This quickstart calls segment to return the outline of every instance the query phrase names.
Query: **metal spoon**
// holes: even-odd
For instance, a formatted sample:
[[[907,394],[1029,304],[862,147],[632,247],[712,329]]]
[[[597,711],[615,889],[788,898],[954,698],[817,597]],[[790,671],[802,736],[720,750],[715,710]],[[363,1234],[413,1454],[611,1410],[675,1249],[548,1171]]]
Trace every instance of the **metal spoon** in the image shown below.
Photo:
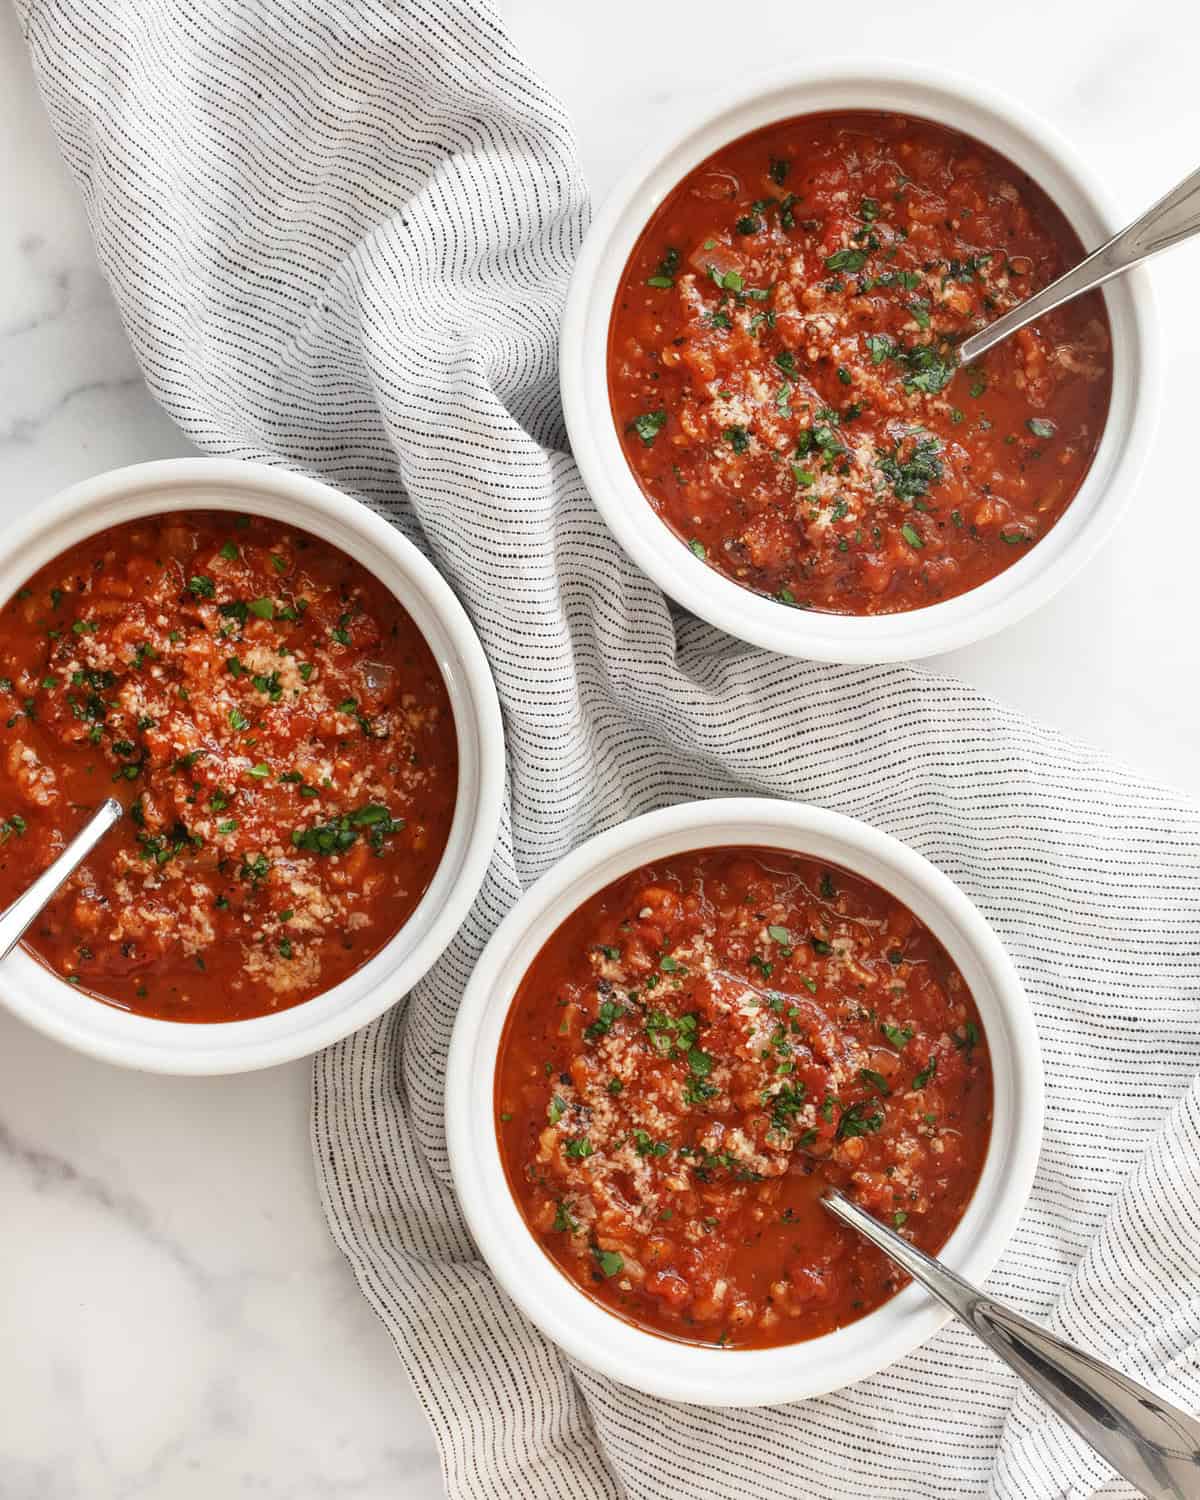
[[[1011,334],[1064,303],[1096,287],[1152,255],[1200,232],[1200,170],[1191,174],[1147,212],[1054,282],[961,343],[957,351],[960,366],[970,364]]]
[[[104,835],[122,818],[124,811],[120,802],[110,796],[94,812],[79,832],[45,871],[35,879],[25,892],[0,915],[0,960],[4,960],[19,942],[24,933],[69,877],[90,853]]]
[[[1035,1390],[1055,1412],[1149,1500],[1195,1500],[1200,1494],[1200,1423],[1118,1371],[988,1297],[886,1227],[833,1186],[821,1195],[825,1208],[857,1230],[948,1307]]]

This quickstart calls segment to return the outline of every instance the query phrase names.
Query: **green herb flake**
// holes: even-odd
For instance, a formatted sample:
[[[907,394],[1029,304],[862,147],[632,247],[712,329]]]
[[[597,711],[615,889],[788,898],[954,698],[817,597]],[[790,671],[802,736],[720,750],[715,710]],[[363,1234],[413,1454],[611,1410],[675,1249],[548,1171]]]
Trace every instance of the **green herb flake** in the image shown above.
[[[881,1023],[881,1032],[892,1046],[898,1050],[902,1050],[912,1038],[914,1033],[912,1028],[908,1026],[897,1026],[887,1023]]]
[[[856,1103],[843,1110],[837,1127],[836,1138],[841,1140],[878,1133],[882,1127],[885,1119],[883,1112],[877,1101],[872,1101],[869,1105],[862,1103]],[[867,1114],[869,1108],[872,1112]]]
[[[667,413],[664,407],[642,414],[634,420],[631,426],[645,446],[649,447],[653,444],[658,434],[666,424]]]
[[[825,262],[826,268],[833,271],[841,271],[856,272],[867,262],[867,252],[859,249],[843,248],[826,257]]]
[[[913,1084],[914,1091],[919,1091],[925,1088],[935,1075],[937,1070],[937,1056],[935,1052],[930,1057],[925,1067],[914,1077]]]
[[[891,1089],[885,1077],[877,1071],[869,1068],[859,1068],[859,1077],[886,1096],[890,1095]]]
[[[593,1256],[602,1275],[606,1278],[610,1278],[620,1273],[624,1267],[623,1257],[616,1252],[597,1249],[593,1249]]]

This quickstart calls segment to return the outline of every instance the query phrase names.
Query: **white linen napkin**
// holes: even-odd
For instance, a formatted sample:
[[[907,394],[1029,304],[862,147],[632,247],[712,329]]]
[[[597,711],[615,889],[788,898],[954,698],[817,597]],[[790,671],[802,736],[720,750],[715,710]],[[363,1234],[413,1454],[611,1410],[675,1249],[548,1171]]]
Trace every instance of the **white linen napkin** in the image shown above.
[[[496,1290],[464,1230],[446,1170],[441,1081],[454,1011],[475,956],[524,886],[596,828],[682,798],[746,791],[816,801],[885,827],[948,871],[986,912],[1021,969],[1037,1013],[1049,1084],[1045,1147],[1031,1203],[989,1287],[1197,1411],[1200,1391],[1200,810],[958,684],[909,668],[850,669],[793,662],[749,649],[672,610],[609,537],[565,449],[556,389],[557,319],[588,211],[568,123],[482,0],[258,0],[215,6],[176,0],[18,0],[45,99],[88,204],[98,249],[152,390],[199,447],[315,473],[381,510],[428,551],[468,607],[497,675],[509,738],[509,786],[502,836],[483,890],[457,941],[405,1005],[315,1060],[313,1150],[331,1229],[392,1338],[434,1426],[451,1496],[535,1500],[627,1495],[635,1500],[996,1496],[1006,1500],[1131,1494],[957,1325],[884,1373],[830,1397],[768,1410],[715,1412],[654,1401],[568,1364]]]

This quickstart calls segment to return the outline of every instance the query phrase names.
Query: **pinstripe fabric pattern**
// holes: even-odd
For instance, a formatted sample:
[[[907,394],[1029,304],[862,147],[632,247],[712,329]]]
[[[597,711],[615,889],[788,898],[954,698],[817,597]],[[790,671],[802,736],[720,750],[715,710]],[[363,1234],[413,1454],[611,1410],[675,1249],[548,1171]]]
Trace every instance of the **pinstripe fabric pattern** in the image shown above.
[[[750,791],[811,800],[878,823],[938,863],[983,907],[1020,965],[1039,1018],[1050,1090],[1045,1149],[1032,1201],[992,1289],[1200,1409],[1200,925],[1200,811],[960,685],[915,670],[820,667],[755,653],[672,611],[608,537],[565,450],[556,393],[556,325],[588,210],[567,121],[480,0],[250,0],[213,7],[177,0],[23,0],[21,14],[46,101],[91,213],[97,245],[152,390],[201,448],[316,473],[382,511],[430,553],[468,606],[498,678],[510,741],[510,778],[501,841],[479,900],[449,952],[404,1006],[315,1060],[313,1152],[331,1228],[409,1371],[439,1439],[449,1494],[494,1500],[889,1498],[901,1500],[1129,1495],[955,1326],[890,1370],[843,1393],[794,1407],[727,1414],[671,1407],[565,1365],[498,1292],[473,1254],[449,1185],[441,1112],[445,1053],[459,995],[481,945],[524,886],[592,830],[683,797]]]

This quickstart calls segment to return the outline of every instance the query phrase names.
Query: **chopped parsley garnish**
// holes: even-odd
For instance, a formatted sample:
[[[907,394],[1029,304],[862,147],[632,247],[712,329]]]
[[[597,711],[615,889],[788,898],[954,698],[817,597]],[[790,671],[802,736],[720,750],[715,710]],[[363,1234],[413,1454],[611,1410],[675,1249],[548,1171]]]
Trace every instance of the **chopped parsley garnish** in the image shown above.
[[[991,259],[990,252],[970,256],[966,260],[950,259],[941,280],[943,286],[950,282],[965,282],[971,280],[977,273]]]
[[[911,1039],[914,1033],[913,1028],[906,1026],[895,1026],[888,1023],[882,1023],[880,1028],[882,1033],[891,1045],[898,1050],[902,1050]]]
[[[617,1252],[601,1250],[595,1247],[592,1252],[601,1273],[605,1278],[610,1278],[618,1274],[624,1267],[623,1257]]]
[[[790,955],[793,938],[788,928],[777,925],[769,925],[766,930],[768,935],[775,944],[780,945],[782,956],[786,957]]]
[[[741,454],[748,449],[750,440],[749,434],[746,428],[741,426],[733,426],[724,430],[723,437],[730,445],[735,453]]]
[[[574,1159],[585,1159],[594,1154],[594,1148],[589,1139],[584,1136],[573,1138],[567,1142],[564,1149],[567,1157]]]
[[[651,446],[655,439],[666,423],[667,415],[665,408],[661,408],[642,414],[634,420],[631,426],[645,446]]]
[[[882,1127],[885,1117],[881,1107],[876,1100],[869,1103],[858,1102],[842,1110],[835,1137],[840,1140],[877,1133]]]
[[[612,1001],[603,1001],[598,1008],[596,1018],[585,1028],[584,1035],[586,1040],[593,1041],[609,1033],[613,1025],[625,1012],[621,1005]]]
[[[912,500],[924,496],[932,484],[940,483],[944,473],[941,458],[941,442],[934,436],[917,429],[898,442],[892,452],[877,458],[878,467],[899,500]]]
[[[1032,435],[1040,439],[1048,439],[1053,437],[1057,430],[1056,424],[1051,419],[1034,417],[1026,420],[1026,426]]]
[[[653,1140],[644,1129],[635,1129],[632,1133],[636,1153],[640,1157],[662,1157],[668,1155],[670,1147],[665,1142]]]
[[[657,266],[655,274],[648,278],[647,285],[657,288],[671,288],[674,283],[674,277],[682,260],[678,248],[670,247],[666,251]]]
[[[773,1096],[767,1090],[762,1097],[764,1107],[769,1105],[771,1109],[771,1129],[780,1132],[786,1132],[806,1100],[807,1087],[803,1081],[783,1084]]]
[[[918,1091],[926,1087],[937,1072],[937,1056],[935,1052],[930,1057],[925,1067],[913,1079],[913,1089]]]
[[[688,1052],[695,1045],[698,1029],[698,1018],[694,1013],[675,1018],[662,1010],[653,1010],[646,1016],[645,1027],[648,1040],[652,1048],[661,1056],[668,1059]]]
[[[891,1089],[885,1077],[877,1071],[869,1068],[859,1068],[859,1077],[870,1084],[885,1096],[890,1095]]]
[[[780,187],[785,181],[789,173],[791,164],[786,160],[772,157],[769,162],[768,171],[769,178]]]
[[[204,575],[193,575],[188,582],[188,589],[196,598],[212,599],[215,594],[215,583],[211,577]]]
[[[11,837],[24,835],[27,830],[27,824],[24,818],[19,814],[14,813],[0,822],[0,845],[6,844]]]
[[[723,273],[710,263],[707,268],[707,274],[716,286],[720,289],[738,294],[742,293],[744,286],[744,279],[738,272],[733,270]]]
[[[292,847],[323,856],[342,853],[356,843],[362,831],[366,828],[371,846],[376,854],[382,854],[384,837],[405,827],[404,820],[391,818],[386,807],[379,804],[368,804],[323,824],[291,830]]]
[[[264,854],[259,853],[252,860],[243,855],[238,877],[249,883],[253,888],[257,888],[268,875],[270,869],[270,865]]]
[[[902,383],[907,391],[920,391],[927,394],[937,394],[949,384],[958,366],[953,356],[941,353],[929,343],[898,351],[894,357],[906,368]]]
[[[181,854],[201,848],[203,841],[197,837],[192,836],[182,822],[176,822],[167,835],[150,834],[141,830],[137,835],[138,851],[141,859],[163,865]]]
[[[843,248],[826,257],[825,262],[826,268],[833,271],[842,271],[855,272],[862,268],[868,257],[866,251],[859,249]]]

